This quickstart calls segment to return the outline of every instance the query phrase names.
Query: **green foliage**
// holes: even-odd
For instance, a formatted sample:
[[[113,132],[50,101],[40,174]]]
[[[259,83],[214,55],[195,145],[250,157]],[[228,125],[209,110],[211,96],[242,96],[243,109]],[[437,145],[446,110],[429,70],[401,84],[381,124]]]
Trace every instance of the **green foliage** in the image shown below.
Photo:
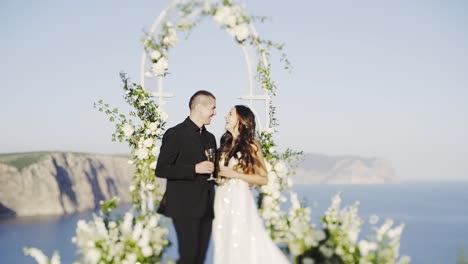
[[[6,164],[14,167],[21,171],[23,169],[31,165],[39,162],[45,159],[51,152],[27,152],[29,153],[24,153],[4,154],[0,154],[0,163],[4,163]]]

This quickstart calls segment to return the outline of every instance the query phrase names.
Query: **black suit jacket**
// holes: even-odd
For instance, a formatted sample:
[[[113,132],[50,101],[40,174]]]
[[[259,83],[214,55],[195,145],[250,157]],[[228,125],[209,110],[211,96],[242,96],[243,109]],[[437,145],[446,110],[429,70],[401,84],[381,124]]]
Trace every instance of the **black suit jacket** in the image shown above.
[[[166,191],[163,196],[158,212],[170,217],[191,217],[196,218],[209,217],[214,218],[214,213],[213,209],[214,201],[214,185],[213,181],[207,181],[208,175],[195,173],[195,165],[202,161],[207,160],[205,150],[209,148],[216,148],[216,141],[214,136],[206,130],[204,126],[200,129],[188,116],[185,121],[167,130],[163,136],[162,143],[155,171],[156,177],[167,179]]]

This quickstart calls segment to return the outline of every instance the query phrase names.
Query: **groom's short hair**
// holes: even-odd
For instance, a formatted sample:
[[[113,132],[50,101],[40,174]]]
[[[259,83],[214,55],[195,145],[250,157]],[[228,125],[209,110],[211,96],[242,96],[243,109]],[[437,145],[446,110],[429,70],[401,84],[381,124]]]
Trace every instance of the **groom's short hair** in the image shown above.
[[[201,96],[206,96],[214,98],[212,99],[216,99],[216,98],[212,93],[205,90],[200,90],[196,92],[191,96],[189,103],[189,107],[191,111],[196,104],[198,100]]]

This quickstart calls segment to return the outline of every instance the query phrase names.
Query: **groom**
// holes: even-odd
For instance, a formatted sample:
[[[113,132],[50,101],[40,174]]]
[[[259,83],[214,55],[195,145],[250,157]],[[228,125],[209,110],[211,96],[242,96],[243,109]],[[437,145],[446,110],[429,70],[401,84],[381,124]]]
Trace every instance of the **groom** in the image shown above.
[[[216,149],[216,141],[214,136],[206,130],[205,125],[209,125],[216,114],[216,98],[209,91],[199,90],[191,97],[189,102],[190,114],[183,122],[167,130],[164,134],[155,172],[156,176],[167,179],[166,191],[163,196],[158,212],[172,218],[177,235],[179,250],[179,264],[203,264],[210,238],[212,223],[214,216],[213,206],[214,202],[214,183],[206,180],[214,170],[214,163],[207,161],[206,149],[211,148]]]

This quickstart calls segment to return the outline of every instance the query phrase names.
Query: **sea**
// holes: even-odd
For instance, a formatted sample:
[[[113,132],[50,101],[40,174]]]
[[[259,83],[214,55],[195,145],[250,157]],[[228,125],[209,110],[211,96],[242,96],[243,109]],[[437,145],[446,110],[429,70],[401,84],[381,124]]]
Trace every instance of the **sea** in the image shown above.
[[[459,255],[463,254],[468,260],[468,182],[412,182],[399,184],[383,185],[299,185],[294,187],[302,202],[312,209],[311,218],[316,225],[320,226],[319,218],[331,204],[331,199],[335,194],[340,193],[343,205],[350,205],[359,200],[359,216],[364,220],[361,236],[366,236],[369,232],[369,218],[373,215],[379,216],[381,222],[388,218],[394,219],[395,224],[404,223],[405,227],[402,235],[400,253],[411,257],[411,263],[422,264],[455,264]],[[27,217],[4,219],[0,220],[0,264],[36,263],[33,259],[24,255],[22,249],[26,246],[39,248],[50,257],[55,249],[60,252],[62,263],[73,263],[77,258],[77,249],[70,239],[75,235],[76,224],[79,219],[91,219],[93,211],[58,217],[49,216],[45,217]],[[173,243],[165,254],[164,259],[177,259],[177,242],[171,225],[169,237]],[[206,264],[212,263],[212,244],[207,253]]]

